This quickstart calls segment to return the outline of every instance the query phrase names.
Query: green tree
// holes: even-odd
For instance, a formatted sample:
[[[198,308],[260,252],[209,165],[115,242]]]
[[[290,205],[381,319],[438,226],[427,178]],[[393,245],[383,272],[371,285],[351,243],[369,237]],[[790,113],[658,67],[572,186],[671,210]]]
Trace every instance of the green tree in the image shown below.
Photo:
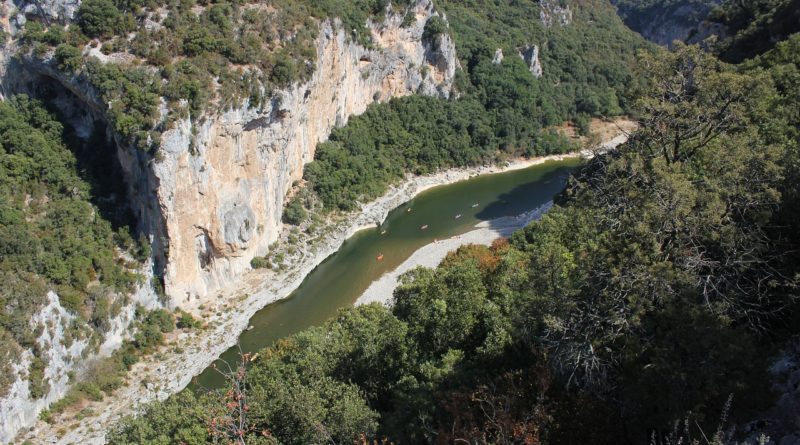
[[[84,33],[90,37],[106,37],[112,35],[116,32],[122,16],[119,10],[112,0],[86,0],[80,3],[77,13],[77,22]]]
[[[298,225],[305,221],[308,215],[303,203],[303,197],[298,194],[292,198],[284,208],[282,218],[283,222],[292,225]]]

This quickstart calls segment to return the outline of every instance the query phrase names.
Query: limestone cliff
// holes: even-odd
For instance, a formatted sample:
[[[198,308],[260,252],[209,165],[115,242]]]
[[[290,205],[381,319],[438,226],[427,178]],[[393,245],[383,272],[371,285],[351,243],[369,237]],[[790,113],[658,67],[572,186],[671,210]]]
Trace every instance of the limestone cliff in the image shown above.
[[[13,382],[7,394],[0,399],[0,418],[4,419],[0,425],[0,443],[6,443],[12,440],[18,431],[35,423],[41,411],[66,395],[71,383],[70,374],[85,369],[90,362],[98,357],[107,356],[121,345],[123,339],[128,337],[129,326],[133,322],[135,305],[140,304],[149,308],[159,305],[157,298],[149,286],[140,286],[130,297],[131,304],[123,308],[119,314],[111,320],[110,330],[106,333],[104,341],[96,351],[91,348],[87,339],[82,337],[74,338],[73,324],[76,320],[76,316],[65,309],[60,303],[58,295],[52,291],[47,294],[46,304],[29,322],[32,332],[38,332],[35,342],[45,364],[43,374],[46,384],[46,389],[43,397],[37,398],[31,396],[31,383],[28,377],[29,368],[34,356],[31,350],[25,350],[18,361],[12,364],[11,378]]]
[[[684,0],[667,3],[656,2],[649,4],[638,5],[633,2],[618,0],[611,0],[611,3],[617,6],[619,14],[630,28],[638,32],[648,40],[663,46],[671,46],[674,41],[694,43],[700,43],[705,38],[713,34],[718,34],[723,31],[720,27],[704,20],[713,7],[720,3],[720,0]]]
[[[27,20],[69,23],[79,3],[73,0],[51,0],[39,2],[5,2],[2,27],[10,39],[0,51],[0,97],[23,92],[35,95],[45,89],[48,99],[79,132],[105,131],[124,173],[129,205],[138,220],[138,229],[151,238],[153,258],[143,273],[163,275],[169,304],[191,310],[237,279],[248,268],[251,257],[265,254],[281,230],[281,215],[285,196],[294,181],[301,178],[304,165],[313,159],[316,143],[326,139],[334,127],[345,124],[351,115],[363,112],[370,103],[416,93],[450,97],[457,64],[454,45],[446,33],[424,40],[425,23],[438,13],[429,0],[420,0],[411,6],[410,21],[405,11],[394,13],[390,7],[382,21],[368,23],[372,44],[367,48],[350,40],[337,19],[322,22],[316,44],[316,68],[309,80],[275,93],[267,105],[257,108],[244,105],[224,112],[213,109],[181,120],[163,134],[156,158],[129,144],[109,128],[106,105],[90,84],[57,69],[51,55],[14,58],[15,38]],[[11,391],[0,400],[0,416],[3,420],[0,442],[8,440],[20,429],[32,424],[41,410],[65,394],[70,370],[79,370],[97,354],[79,341],[70,343],[59,334],[72,320],[51,292],[47,305],[31,322],[32,329],[47,325],[40,339],[48,357],[45,375],[50,388],[42,399],[31,398],[26,373],[32,356],[25,350]],[[159,300],[148,284],[143,285],[117,319],[99,350],[100,355],[112,351],[128,333],[134,303],[155,306]],[[114,62],[89,46],[85,50],[108,64]]]
[[[164,276],[167,291],[177,305],[190,308],[213,296],[214,291],[235,281],[255,255],[264,255],[278,235],[284,198],[293,181],[301,178],[304,165],[313,159],[316,143],[326,139],[333,127],[345,124],[349,116],[363,112],[371,102],[418,92],[449,97],[456,66],[454,46],[448,35],[439,35],[432,41],[422,41],[424,25],[430,17],[437,14],[429,0],[422,0],[413,5],[414,23],[402,27],[403,15],[389,13],[382,23],[369,23],[374,49],[368,49],[349,41],[337,23],[326,22],[322,26],[317,44],[317,68],[308,82],[277,93],[263,110],[244,107],[220,114],[184,120],[162,137],[163,160],[152,164],[159,185],[155,195],[163,216],[168,254]]]
[[[212,297],[215,291],[235,281],[254,256],[264,255],[280,231],[283,200],[293,181],[301,178],[304,164],[312,160],[316,143],[326,139],[333,127],[345,124],[349,116],[363,112],[371,102],[417,93],[449,97],[457,64],[454,45],[446,33],[423,40],[424,26],[433,15],[439,15],[429,0],[420,0],[411,6],[411,24],[403,11],[394,13],[390,7],[383,21],[367,23],[371,34],[371,48],[366,48],[348,39],[338,20],[322,22],[316,46],[316,68],[309,81],[275,93],[267,105],[256,109],[245,102],[241,107],[223,112],[212,110],[178,121],[173,128],[163,133],[158,159],[151,159],[112,134],[118,143],[117,156],[125,172],[130,204],[139,219],[139,229],[151,236],[156,274],[163,274],[165,287],[173,305],[189,309]],[[5,94],[34,90],[43,83],[55,82],[72,94],[93,119],[102,119],[106,106],[89,86],[56,70],[52,60],[27,57],[4,70],[2,89]],[[49,20],[69,20],[75,10],[70,2],[50,2],[41,14]],[[38,10],[39,6],[23,6],[18,15],[11,14],[8,23],[12,32],[25,23],[25,15]],[[87,49],[102,60],[101,53]]]

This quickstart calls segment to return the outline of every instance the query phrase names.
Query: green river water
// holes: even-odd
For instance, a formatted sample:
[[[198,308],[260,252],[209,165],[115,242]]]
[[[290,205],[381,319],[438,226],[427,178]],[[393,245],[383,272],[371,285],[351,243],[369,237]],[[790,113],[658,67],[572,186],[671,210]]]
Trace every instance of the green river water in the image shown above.
[[[312,326],[319,325],[336,314],[339,308],[351,306],[373,281],[386,272],[393,270],[419,248],[434,241],[471,231],[478,222],[505,216],[514,216],[541,206],[562,190],[569,175],[582,162],[576,158],[562,161],[551,161],[524,169],[503,173],[479,176],[463,181],[430,189],[389,213],[381,227],[360,231],[345,242],[340,249],[315,268],[288,298],[270,304],[254,314],[249,323],[253,328],[240,334],[239,345],[244,352],[254,352],[270,345],[280,339]],[[222,383],[220,374],[207,368],[190,387],[215,388]],[[237,362],[238,348],[231,348],[221,356],[230,363]],[[375,259],[380,254],[385,255],[380,262]],[[429,226],[424,230],[419,229],[424,225]]]

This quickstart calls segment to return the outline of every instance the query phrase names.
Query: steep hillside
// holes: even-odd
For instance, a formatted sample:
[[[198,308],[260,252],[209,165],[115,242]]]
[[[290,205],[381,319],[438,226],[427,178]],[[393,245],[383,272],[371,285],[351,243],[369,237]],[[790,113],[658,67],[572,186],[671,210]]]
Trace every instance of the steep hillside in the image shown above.
[[[85,214],[65,215],[55,226],[67,234],[46,227],[30,234],[34,244],[24,248],[24,231],[20,206],[37,204],[42,186],[30,200],[10,189],[2,192],[23,201],[2,202],[11,233],[5,234],[3,264],[12,286],[2,295],[10,316],[3,334],[3,370],[11,370],[3,382],[0,409],[3,415],[2,441],[35,421],[40,411],[68,393],[65,403],[112,392],[117,382],[100,388],[80,384],[95,366],[95,359],[123,345],[108,359],[100,360],[105,373],[122,371],[132,363],[131,349],[150,349],[164,330],[175,327],[171,317],[149,317],[136,306],[192,309],[215,297],[214,291],[236,282],[255,255],[265,253],[280,231],[283,202],[290,184],[301,176],[303,165],[312,159],[316,143],[374,101],[416,92],[449,97],[457,63],[447,34],[425,34],[427,21],[439,15],[430,2],[420,1],[386,9],[384,4],[261,4],[115,3],[101,0],[84,2],[6,3],[3,10],[2,91],[6,101],[19,92],[38,98],[69,128],[64,137],[50,132],[51,144],[68,144],[77,158],[63,170],[98,173],[65,193],[75,198],[90,199],[106,221],[88,232],[69,233],[87,225],[89,208],[80,207]],[[3,154],[5,164],[15,169],[23,149],[11,147]],[[44,258],[30,257],[36,242],[43,243]],[[113,237],[108,222],[121,228]],[[30,188],[36,178],[21,181]],[[121,209],[124,215],[111,215],[113,209]],[[29,272],[41,274],[43,279],[25,275]],[[105,298],[106,287],[116,294]],[[49,325],[44,334],[38,324]]]
[[[399,181],[407,172],[422,173],[434,171],[439,168],[497,161],[516,156],[534,156],[565,152],[575,148],[551,129],[567,121],[574,121],[582,133],[587,133],[590,118],[620,115],[629,108],[627,92],[639,82],[632,73],[637,51],[651,48],[648,44],[624,26],[606,1],[560,3],[547,1],[452,2],[443,1],[439,4],[447,14],[462,69],[455,78],[460,100],[446,102],[423,97],[394,100],[374,107],[346,127],[332,132],[331,141],[319,145],[314,162],[305,169],[305,177],[327,208],[353,209],[359,202],[380,196],[389,184]]]
[[[722,59],[736,63],[763,53],[774,47],[776,43],[785,40],[791,35],[800,31],[800,1],[794,0],[756,0],[748,2],[740,2],[729,0],[724,2],[710,14],[709,21],[723,25],[727,37],[721,38],[715,49]]]
[[[697,36],[698,30],[713,8],[724,0],[611,0],[617,8],[626,25],[638,32],[651,41],[664,46],[672,45],[673,41],[685,42]]]
[[[737,63],[769,50],[778,42],[786,39],[792,34],[800,31],[800,2],[793,0],[755,0],[749,1],[727,0],[612,0],[626,24],[649,40],[664,46],[670,45],[675,41],[690,43],[703,43],[725,61]]]
[[[289,8],[263,8],[257,4],[195,6],[117,5],[85,2],[77,12],[77,23],[62,31],[58,25],[44,30],[37,22],[28,22],[20,38],[21,69],[28,72],[17,78],[10,72],[5,84],[21,89],[52,79],[80,92],[76,94],[105,116],[128,160],[122,162],[130,184],[137,183],[134,206],[141,225],[154,237],[153,249],[158,274],[162,276],[167,293],[182,305],[195,307],[223,285],[233,283],[255,255],[265,253],[278,234],[283,199],[290,184],[301,176],[303,164],[311,160],[316,143],[326,137],[334,125],[344,123],[351,114],[362,112],[371,101],[418,92],[447,96],[455,71],[454,51],[447,35],[423,35],[428,18],[438,15],[429,2],[421,1],[386,11],[374,5],[352,5],[361,27],[328,20],[326,10],[302,4]],[[126,22],[132,33],[114,36],[118,21]],[[371,10],[376,12],[375,21],[366,22]],[[356,41],[370,42],[365,48]]]
[[[130,229],[127,208],[121,200],[125,190],[113,182],[114,177],[100,172],[114,171],[115,162],[102,151],[107,142],[103,133],[84,133],[60,122],[39,103],[18,95],[0,104],[0,273],[4,285],[0,293],[0,331],[3,378],[0,382],[0,412],[3,418],[2,440],[7,440],[15,429],[33,422],[40,410],[64,395],[73,379],[70,371],[90,356],[109,353],[120,345],[134,319],[134,305],[141,303],[151,307],[160,303],[143,278],[149,258],[149,244],[146,238],[135,240]],[[124,366],[109,371],[119,374]]]
[[[345,310],[323,326],[306,330],[254,355],[245,354],[222,391],[195,394],[187,392],[147,407],[140,416],[127,418],[110,435],[111,444],[153,444],[178,440],[211,443],[233,439],[265,444],[346,443],[476,443],[519,444],[698,443],[719,444],[792,443],[798,436],[798,362],[798,220],[787,216],[797,214],[797,118],[798,44],[796,35],[759,58],[733,67],[697,47],[678,45],[674,51],[642,56],[639,75],[646,78],[633,105],[641,127],[620,150],[594,159],[575,177],[547,216],[490,247],[469,245],[448,256],[437,268],[411,270],[394,293],[392,308],[370,305]]]

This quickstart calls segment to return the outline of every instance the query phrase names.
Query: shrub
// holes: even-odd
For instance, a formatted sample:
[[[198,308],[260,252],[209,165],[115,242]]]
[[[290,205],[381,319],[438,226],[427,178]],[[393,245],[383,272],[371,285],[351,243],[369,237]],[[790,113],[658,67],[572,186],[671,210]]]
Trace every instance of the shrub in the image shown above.
[[[423,33],[423,39],[430,39],[435,37],[446,32],[447,27],[444,21],[438,16],[433,16],[428,19],[425,25]]]
[[[54,56],[58,64],[59,69],[69,72],[75,72],[81,67],[82,59],[82,52],[77,48],[68,44],[59,44],[55,51]]]
[[[30,396],[34,399],[38,399],[46,395],[49,390],[49,383],[45,380],[44,371],[47,363],[40,357],[34,357],[29,367],[29,372],[28,376]]]
[[[300,225],[307,217],[307,212],[303,204],[303,197],[297,194],[289,201],[284,210],[282,218],[283,222],[294,225]]]
[[[120,21],[121,15],[119,10],[111,0],[84,0],[81,4],[77,12],[77,22],[82,30],[87,36],[94,37],[98,37],[111,35],[115,32]]]
[[[264,257],[255,257],[251,259],[250,263],[252,268],[255,269],[266,268],[270,268],[270,263],[268,259]]]
[[[174,316],[164,309],[159,308],[151,311],[147,316],[145,322],[145,326],[156,326],[161,333],[168,333],[173,331],[175,327]]]
[[[275,55],[271,78],[273,82],[279,85],[289,85],[297,76],[297,70],[294,62],[285,52],[280,52]]]
[[[195,329],[201,327],[201,322],[195,318],[189,313],[181,310],[179,310],[179,315],[177,320],[176,325],[179,329]]]
[[[581,136],[588,136],[590,132],[591,120],[589,116],[585,114],[579,114],[575,117],[574,122],[577,128],[578,132]]]

